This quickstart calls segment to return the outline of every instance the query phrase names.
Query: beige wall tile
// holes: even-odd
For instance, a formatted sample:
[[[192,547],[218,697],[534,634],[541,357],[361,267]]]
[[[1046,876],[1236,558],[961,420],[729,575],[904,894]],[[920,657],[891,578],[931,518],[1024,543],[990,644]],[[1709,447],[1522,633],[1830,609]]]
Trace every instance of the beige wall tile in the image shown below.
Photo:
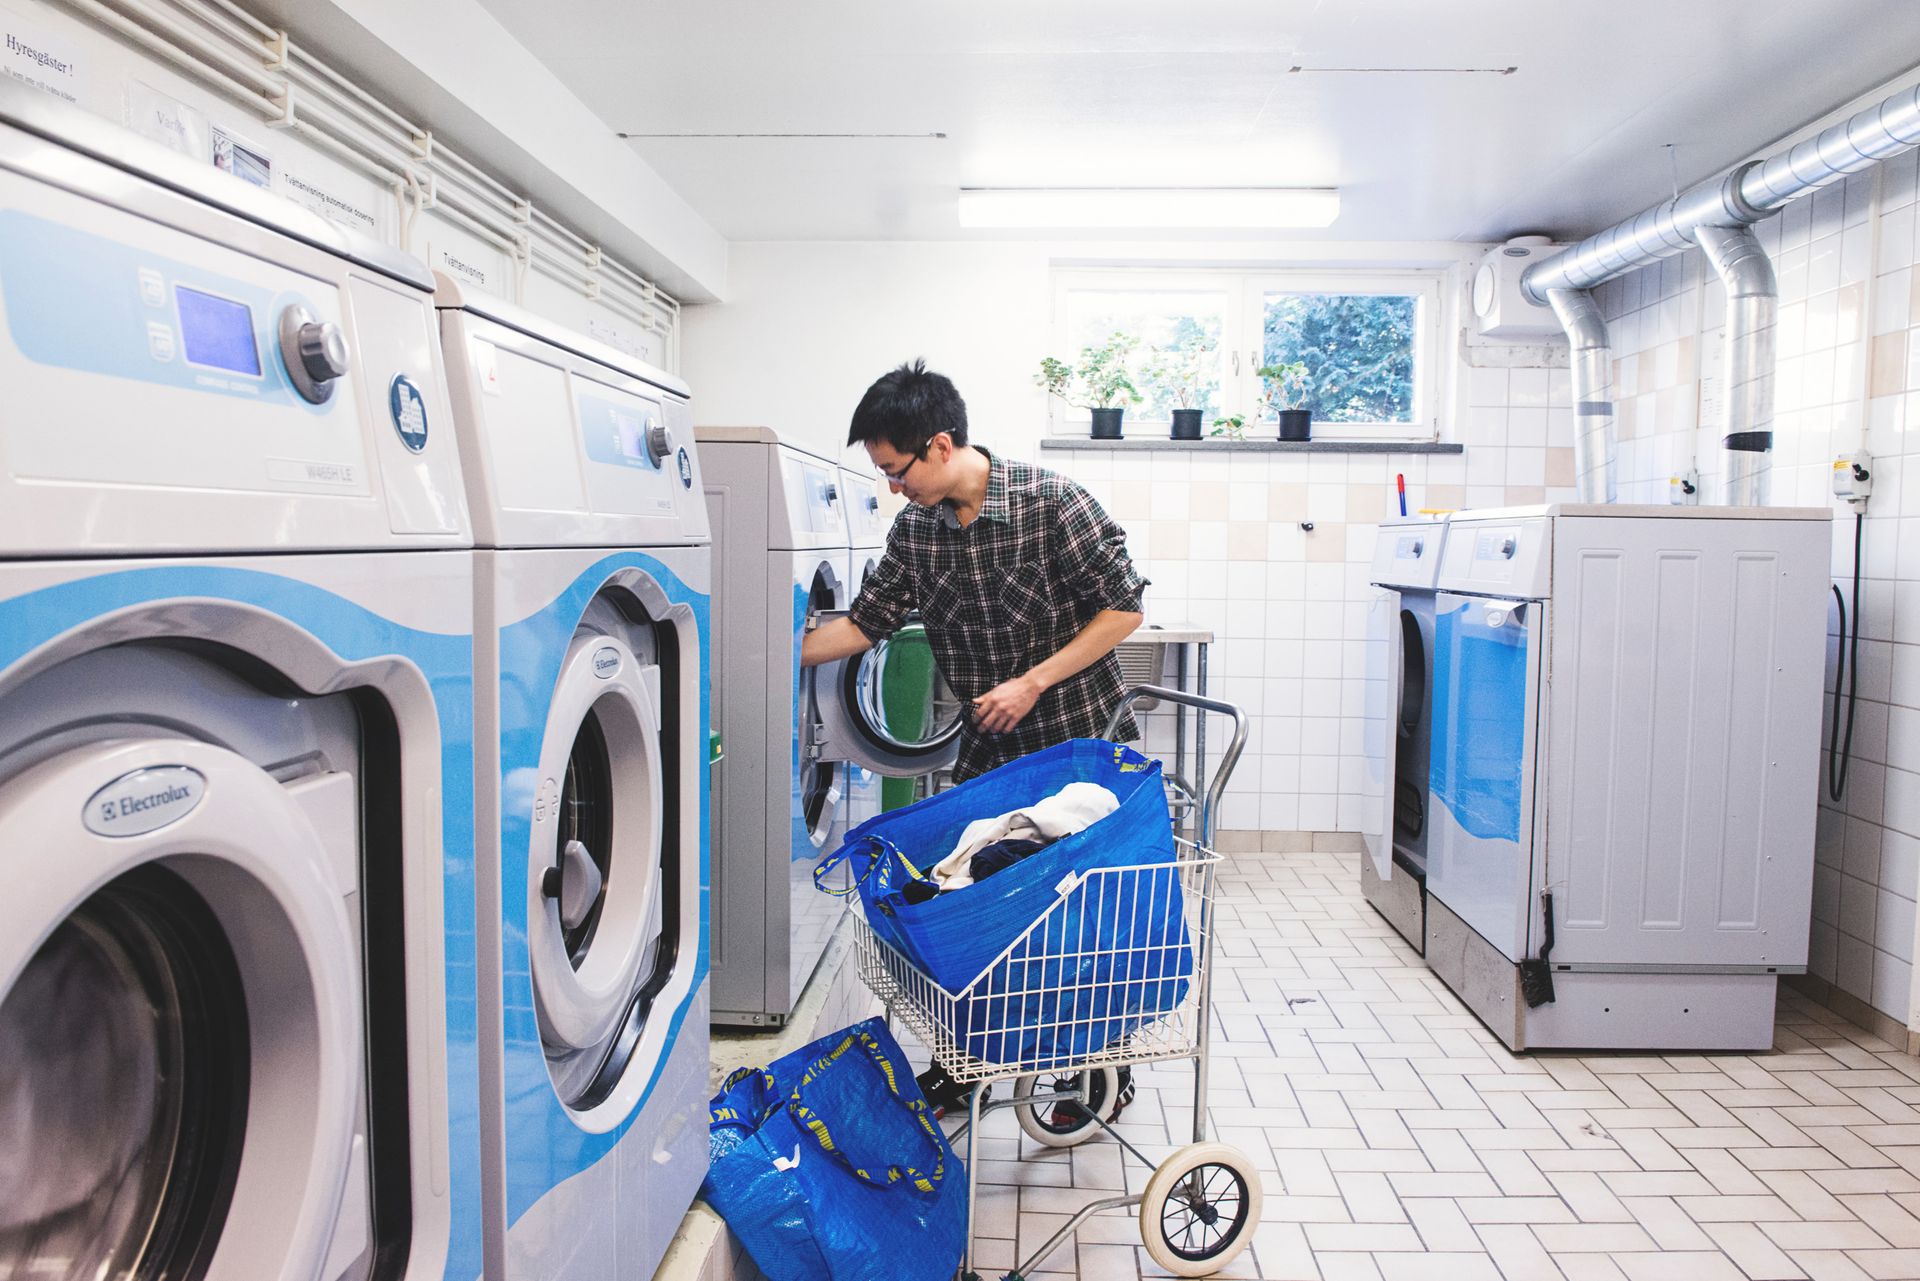
[[[1194,515],[1214,519],[1226,519],[1230,498],[1229,483],[1222,481],[1193,481],[1190,486],[1189,509]]]
[[[1311,562],[1344,562],[1346,550],[1345,525],[1338,523],[1317,524],[1314,531],[1307,535],[1306,547],[1307,553],[1306,559]]]
[[[1268,491],[1269,497],[1268,516],[1271,521],[1291,521],[1303,518],[1307,507],[1307,487],[1304,483],[1274,482],[1269,485]]]
[[[1465,486],[1456,484],[1435,484],[1427,486],[1420,506],[1437,510],[1453,511],[1458,510],[1465,506],[1466,498]],[[1571,456],[1570,449],[1566,451]]]
[[[1387,487],[1376,484],[1350,486],[1346,504],[1346,514],[1349,522],[1362,524],[1377,523],[1387,514],[1388,493]],[[1397,516],[1397,502],[1394,509]]]
[[[1570,447],[1549,447],[1546,452],[1545,484],[1550,487],[1564,487],[1576,484],[1576,476],[1574,450]]]
[[[1267,558],[1268,546],[1268,528],[1266,522],[1230,522],[1228,529],[1228,558],[1235,561],[1262,561]]]
[[[1505,503],[1509,506],[1527,506],[1544,504],[1546,500],[1544,486],[1520,486],[1508,485],[1506,489]]]
[[[1156,521],[1151,525],[1154,554],[1161,559],[1186,560],[1190,555],[1190,538],[1188,521]]]
[[[1874,338],[1870,351],[1870,395],[1875,398],[1904,392],[1907,364],[1908,331],[1897,331]]]

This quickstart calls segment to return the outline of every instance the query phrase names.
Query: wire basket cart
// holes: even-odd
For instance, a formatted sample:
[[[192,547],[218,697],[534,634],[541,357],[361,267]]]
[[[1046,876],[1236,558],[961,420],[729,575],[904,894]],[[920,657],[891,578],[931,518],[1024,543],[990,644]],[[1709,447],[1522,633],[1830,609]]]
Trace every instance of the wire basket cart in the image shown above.
[[[1173,862],[1097,869],[1063,878],[1051,907],[970,984],[957,992],[945,989],[869,928],[856,897],[850,898],[859,976],[884,1004],[889,1021],[910,1030],[954,1081],[970,1088],[968,1119],[952,1140],[965,1139],[969,1227],[960,1278],[975,1281],[973,1225],[978,1196],[977,1137],[983,1116],[1009,1107],[1025,1133],[1046,1146],[1067,1147],[1105,1133],[1154,1171],[1142,1192],[1091,1201],[1006,1276],[1021,1281],[1095,1213],[1137,1209],[1143,1242],[1156,1264],[1175,1276],[1209,1276],[1224,1267],[1250,1243],[1260,1218],[1262,1194],[1258,1172],[1244,1152],[1208,1138],[1207,1108],[1212,947],[1218,857],[1211,848],[1213,817],[1248,736],[1248,720],[1238,707],[1191,693],[1147,684],[1130,690],[1106,728],[1111,738],[1128,706],[1154,698],[1233,719],[1233,733],[1199,808],[1192,840],[1176,837]],[[1153,1160],[1108,1124],[1122,1105],[1122,1070],[1146,1063],[1190,1059],[1194,1065],[1193,1141],[1162,1161]],[[1011,1097],[988,1099],[991,1084],[1012,1081]]]

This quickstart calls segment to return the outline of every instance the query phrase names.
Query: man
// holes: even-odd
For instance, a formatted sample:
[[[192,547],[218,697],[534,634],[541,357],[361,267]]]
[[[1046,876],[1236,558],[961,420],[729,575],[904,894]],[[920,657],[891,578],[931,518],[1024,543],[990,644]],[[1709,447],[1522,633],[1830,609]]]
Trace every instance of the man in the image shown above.
[[[1023,755],[1078,737],[1100,737],[1125,688],[1113,649],[1139,626],[1145,584],[1127,553],[1124,533],[1079,484],[1048,470],[998,457],[969,442],[965,405],[952,382],[916,360],[882,376],[867,391],[853,414],[848,444],[860,443],[893,488],[913,504],[895,519],[885,552],[851,606],[848,617],[821,627],[803,639],[802,663],[810,666],[861,653],[897,630],[909,612],[918,609],[938,666],[953,692],[972,708],[962,732],[954,779],[961,782]],[[1123,741],[1139,732],[1129,716],[1117,731]]]
[[[961,782],[1026,754],[1078,737],[1100,737],[1125,690],[1114,648],[1140,625],[1144,581],[1130,560],[1122,531],[1080,485],[1051,471],[1005,459],[969,443],[965,405],[952,382],[917,360],[885,374],[869,388],[853,414],[847,443],[863,445],[876,468],[912,504],[895,519],[883,556],[844,617],[818,629],[803,639],[802,663],[809,666],[861,653],[897,630],[911,610],[919,610],[937,664],[951,689],[972,711],[962,730],[954,778]],[[968,1093],[935,1064],[917,1078],[924,1094],[937,1111],[963,1105]],[[1078,1105],[1062,1102],[1054,1107],[1053,1122],[1064,1129],[1086,1122]],[[1115,1118],[1133,1095],[1130,1070],[1122,1068],[1117,1098],[1103,1111]],[[1116,731],[1122,741],[1138,736],[1130,715]]]

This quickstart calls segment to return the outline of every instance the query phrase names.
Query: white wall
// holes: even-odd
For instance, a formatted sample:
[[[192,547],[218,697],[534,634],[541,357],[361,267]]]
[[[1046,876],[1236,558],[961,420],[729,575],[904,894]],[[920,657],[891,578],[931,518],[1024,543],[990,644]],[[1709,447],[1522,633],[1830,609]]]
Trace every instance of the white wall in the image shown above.
[[[888,369],[918,355],[954,380],[967,403],[971,428],[982,444],[1039,461],[1035,446],[1045,431],[1047,405],[1031,377],[1042,355],[1059,354],[1053,331],[1051,273],[1056,265],[1108,264],[1226,266],[1317,264],[1445,266],[1478,258],[1480,246],[1416,243],[1129,243],[1024,241],[736,243],[732,248],[727,302],[684,309],[682,373],[696,391],[698,420],[707,425],[771,425],[818,450],[841,450],[851,412],[868,385]]]

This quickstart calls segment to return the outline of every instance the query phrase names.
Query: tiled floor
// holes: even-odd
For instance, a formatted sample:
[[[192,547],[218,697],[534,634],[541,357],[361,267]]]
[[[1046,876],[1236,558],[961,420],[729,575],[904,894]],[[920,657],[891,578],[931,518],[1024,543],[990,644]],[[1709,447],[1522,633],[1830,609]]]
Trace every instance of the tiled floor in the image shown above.
[[[1217,962],[1210,1112],[1215,1135],[1244,1149],[1265,1174],[1265,1214],[1253,1245],[1222,1276],[1335,1281],[1729,1281],[1786,1278],[1920,1278],[1920,1062],[1784,990],[1775,1053],[1763,1055],[1510,1055],[1361,899],[1353,854],[1229,854],[1224,870]],[[1003,1111],[985,1123],[976,1270],[997,1278],[1089,1199],[1143,1186],[1147,1171],[1104,1136],[1065,1152],[1035,1146]],[[1146,1255],[1133,1217],[1114,1213],[1091,1221],[1032,1276],[1099,1281],[1164,1275]],[[1184,1063],[1145,1070],[1121,1131],[1158,1159],[1191,1124],[1191,1070]]]

